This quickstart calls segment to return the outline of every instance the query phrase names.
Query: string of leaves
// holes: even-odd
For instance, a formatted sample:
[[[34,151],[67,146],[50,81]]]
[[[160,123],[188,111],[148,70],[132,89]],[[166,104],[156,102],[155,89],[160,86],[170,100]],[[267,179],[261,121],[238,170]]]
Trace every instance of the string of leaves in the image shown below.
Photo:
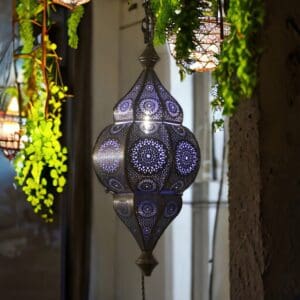
[[[68,39],[69,46],[75,49],[77,49],[79,40],[77,32],[80,22],[83,17],[84,13],[84,7],[82,6],[77,6],[72,12],[68,20],[68,33],[69,41]]]
[[[231,0],[230,3],[227,19],[231,26],[231,31],[229,36],[224,40],[221,53],[219,56],[219,64],[214,74],[217,85],[217,90],[216,97],[212,104],[213,109],[220,109],[224,115],[231,115],[236,109],[239,103],[243,100],[251,97],[257,85],[258,71],[258,63],[262,50],[257,45],[258,36],[264,23],[264,5],[262,0]]]
[[[62,136],[61,128],[62,108],[63,103],[68,97],[68,89],[63,83],[59,64],[61,59],[56,52],[57,45],[50,41],[49,32],[51,28],[51,10],[55,8],[51,1],[45,0],[41,1],[31,0],[18,0],[16,8],[18,28],[18,35],[22,45],[15,58],[22,63],[22,72],[23,78],[19,96],[22,101],[21,112],[22,116],[26,117],[26,124],[23,132],[24,148],[19,152],[14,161],[14,165],[16,172],[16,181],[22,188],[35,212],[48,222],[53,221],[54,209],[54,201],[58,194],[62,193],[66,183],[67,161],[67,148],[62,146],[60,140]],[[72,13],[68,22],[69,42],[71,47],[77,47],[78,43],[77,30],[78,25],[83,15],[82,7]]]

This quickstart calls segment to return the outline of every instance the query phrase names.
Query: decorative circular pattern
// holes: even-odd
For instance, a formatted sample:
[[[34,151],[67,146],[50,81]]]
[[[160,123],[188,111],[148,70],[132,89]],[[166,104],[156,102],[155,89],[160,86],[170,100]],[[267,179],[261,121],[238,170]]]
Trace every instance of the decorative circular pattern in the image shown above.
[[[111,134],[113,134],[113,135],[118,133],[122,131],[126,126],[125,124],[115,124],[117,125],[113,125],[110,129]]]
[[[182,192],[184,189],[184,182],[180,180],[178,181],[172,185],[171,190],[172,190],[176,192]]]
[[[151,84],[147,84],[146,87],[146,91],[148,92],[152,92],[154,90],[154,86]]]
[[[152,134],[154,133],[158,130],[159,126],[157,123],[152,122],[148,122],[144,121],[146,122],[141,122],[140,126],[140,130],[146,134]]]
[[[177,145],[176,149],[176,153],[175,157],[176,163],[176,167],[179,173],[184,176],[191,174],[196,168],[198,164],[198,160],[199,160],[197,151],[193,145],[186,141],[182,141]]]
[[[139,105],[140,110],[146,115],[148,116],[152,116],[152,115],[156,114],[159,109],[159,105],[158,101],[154,99],[146,98],[141,101]]]
[[[117,108],[119,112],[124,113],[122,114],[126,113],[132,109],[132,99],[127,99],[123,100],[123,101],[119,103]]]
[[[183,137],[187,134],[186,133],[185,129],[181,126],[176,125],[172,125],[172,129],[178,134]]]
[[[154,217],[157,213],[157,207],[155,203],[148,200],[144,200],[146,201],[142,201],[138,206],[138,214],[143,218],[150,218]]]
[[[116,207],[117,212],[120,216],[125,217],[129,217],[131,214],[130,208],[128,203],[126,202],[119,202]]]
[[[124,187],[121,182],[114,178],[110,178],[108,182],[109,187],[113,190],[111,191],[113,191],[117,193],[123,192],[125,190]]]
[[[138,84],[134,86],[134,91],[136,92],[140,90],[141,86],[142,85]]]
[[[152,232],[152,230],[155,224],[156,218],[154,217],[145,218],[140,216],[139,215],[138,220],[139,224],[142,230],[144,239],[148,240],[149,239]]]
[[[135,170],[140,173],[147,175],[151,175],[156,173],[163,169],[167,162],[167,151],[164,146],[160,141],[153,139],[149,139],[145,138],[137,141],[133,146],[130,151],[130,160]]]
[[[148,237],[151,233],[151,227],[143,227],[143,234],[147,239],[147,235]]]
[[[98,157],[100,158],[100,167],[104,173],[113,173],[119,168],[120,162],[120,151],[121,153],[120,143],[116,140],[110,139],[108,140],[107,140],[100,146],[99,151]]]
[[[178,205],[176,201],[169,201],[166,206],[164,212],[164,216],[167,218],[171,218],[176,216],[179,210],[179,209]]]
[[[173,117],[176,118],[180,113],[180,109],[177,103],[173,101],[168,100],[167,102],[166,100],[166,105],[168,113]]]
[[[149,179],[145,179],[141,181],[138,184],[138,188],[140,191],[147,192],[153,192],[157,190],[157,185],[154,180]]]

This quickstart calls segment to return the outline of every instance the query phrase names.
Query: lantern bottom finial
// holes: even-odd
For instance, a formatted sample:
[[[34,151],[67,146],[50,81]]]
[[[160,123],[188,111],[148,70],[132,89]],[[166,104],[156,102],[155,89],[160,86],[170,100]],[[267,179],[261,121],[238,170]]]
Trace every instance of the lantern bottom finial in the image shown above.
[[[136,260],[136,264],[139,266],[142,271],[144,276],[151,276],[152,272],[154,269],[158,264],[157,260],[155,258],[152,253],[152,252],[147,251],[143,251],[139,258]]]

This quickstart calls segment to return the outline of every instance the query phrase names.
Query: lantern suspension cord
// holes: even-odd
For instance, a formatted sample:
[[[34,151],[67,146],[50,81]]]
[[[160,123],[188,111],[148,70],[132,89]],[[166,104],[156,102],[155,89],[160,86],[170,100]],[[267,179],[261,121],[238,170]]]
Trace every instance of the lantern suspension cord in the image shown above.
[[[209,300],[213,300],[213,289],[215,270],[216,248],[217,236],[217,232],[219,224],[220,209],[221,205],[223,190],[224,186],[225,166],[226,155],[227,145],[226,129],[224,125],[223,143],[221,171],[218,195],[218,199],[216,205],[215,222],[214,220],[212,247],[211,265],[211,269],[209,281]]]
[[[17,3],[16,0],[13,0],[12,5],[13,5],[12,12],[13,10],[12,21],[12,33],[13,53],[13,64],[14,78],[17,88],[18,94],[18,98],[19,112],[21,117],[22,104],[22,101],[21,84],[18,80],[18,73],[17,64],[17,60],[15,56],[16,48],[16,38],[17,40],[16,29],[17,18],[16,7]],[[22,122],[21,118],[20,117],[19,122],[21,126]]]
[[[145,12],[145,17],[142,21],[142,31],[144,34],[144,43],[147,44],[153,44],[154,34],[154,25],[155,27],[154,15],[151,6],[151,1],[149,0],[143,0],[143,4]],[[145,278],[143,274],[141,276],[141,282],[142,300],[146,300],[145,287]]]
[[[142,30],[144,34],[144,40],[145,44],[151,44],[153,43],[154,35],[155,17],[153,11],[151,7],[151,1],[149,0],[143,0],[143,4],[145,11],[145,17],[142,21]]]
[[[220,37],[222,41],[224,38],[224,13],[222,0],[218,0],[218,7],[220,15]],[[217,17],[218,19],[218,16]]]
[[[142,296],[142,300],[146,300],[145,291],[145,278],[143,274],[141,276],[141,284]]]
[[[43,8],[42,29],[42,39],[41,43],[42,55],[42,59],[41,68],[46,91],[45,112],[45,117],[47,117],[48,113],[49,93],[48,79],[47,72],[47,45],[48,31],[47,27],[48,17],[48,0],[43,0]]]

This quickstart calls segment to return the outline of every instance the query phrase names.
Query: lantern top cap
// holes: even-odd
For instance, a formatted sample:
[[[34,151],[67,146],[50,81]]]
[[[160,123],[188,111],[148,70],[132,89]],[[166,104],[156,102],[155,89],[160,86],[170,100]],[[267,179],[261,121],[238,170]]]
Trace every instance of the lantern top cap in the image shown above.
[[[153,68],[159,60],[160,58],[157,53],[152,43],[149,43],[139,58],[139,60],[143,66],[147,69],[148,68]]]

